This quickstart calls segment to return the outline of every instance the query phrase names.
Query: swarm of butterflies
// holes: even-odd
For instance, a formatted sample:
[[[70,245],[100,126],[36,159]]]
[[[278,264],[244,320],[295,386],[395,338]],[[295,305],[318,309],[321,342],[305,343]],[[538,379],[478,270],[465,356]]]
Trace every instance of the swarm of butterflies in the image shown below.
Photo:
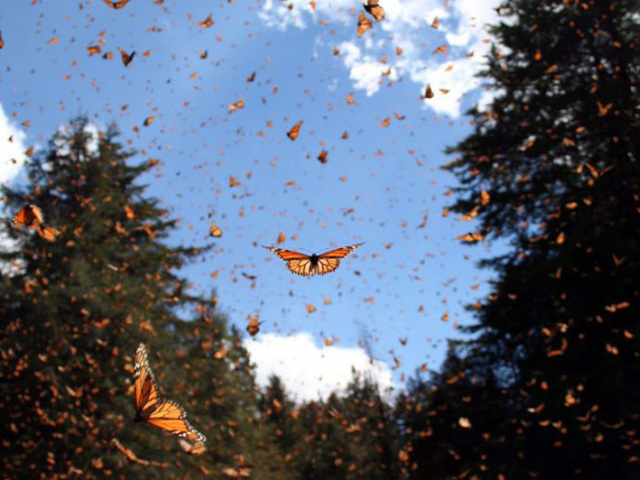
[[[188,453],[196,455],[202,454],[205,450],[206,437],[189,423],[185,410],[175,402],[162,398],[154,375],[149,365],[147,348],[141,343],[136,352],[134,370],[134,400],[136,413],[134,422],[149,424],[181,438],[180,445]],[[330,250],[324,253],[308,255],[295,251],[268,246],[264,247],[286,262],[287,269],[294,274],[306,277],[331,273],[339,267],[340,261],[362,245],[358,244]],[[33,230],[42,238],[49,242],[54,242],[59,234],[58,230],[44,223],[44,216],[41,209],[37,205],[29,204],[18,211],[11,222],[12,227],[24,232],[24,229]],[[159,462],[153,462],[139,458],[114,437],[112,444],[131,461],[144,465],[164,466]],[[365,0],[364,9],[378,22],[385,18],[384,9],[379,5],[378,0]],[[358,36],[372,28],[372,24],[361,11],[358,21]],[[301,120],[286,134],[293,142],[297,139],[303,123]],[[117,10],[126,6],[131,0],[118,1],[102,0],[110,7]],[[123,64],[128,67],[135,55],[135,51],[130,54],[118,48],[122,58]],[[222,229],[213,221],[209,232],[212,237],[218,238],[222,236]],[[257,317],[252,320],[248,330],[254,336],[259,330],[259,323]],[[243,99],[229,106],[230,113],[244,107]]]

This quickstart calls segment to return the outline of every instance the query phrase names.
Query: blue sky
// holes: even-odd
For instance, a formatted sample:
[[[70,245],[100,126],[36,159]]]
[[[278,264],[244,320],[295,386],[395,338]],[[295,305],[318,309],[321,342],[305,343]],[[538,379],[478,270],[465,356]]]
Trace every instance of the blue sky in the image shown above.
[[[471,131],[463,110],[490,97],[473,75],[482,67],[482,55],[489,46],[483,24],[494,19],[494,0],[478,1],[392,0],[381,2],[389,17],[359,38],[355,32],[360,2],[347,0],[317,1],[315,12],[306,1],[165,2],[158,6],[150,0],[134,0],[117,12],[99,0],[80,2],[9,2],[0,13],[0,30],[6,46],[0,50],[0,181],[21,182],[20,173],[8,168],[30,144],[42,148],[55,129],[78,114],[87,114],[99,127],[115,121],[122,131],[122,139],[139,152],[140,159],[157,158],[161,162],[147,179],[149,190],[182,222],[171,242],[189,244],[207,243],[210,219],[217,221],[224,233],[211,254],[185,271],[197,292],[217,291],[221,310],[243,328],[248,315],[258,315],[264,323],[256,341],[261,343],[258,370],[292,374],[293,352],[316,342],[307,359],[328,381],[343,382],[350,370],[348,358],[361,359],[363,338],[368,340],[386,383],[401,387],[403,374],[408,376],[426,362],[430,369],[438,368],[446,351],[445,339],[458,336],[455,325],[472,321],[462,307],[486,294],[489,272],[477,270],[475,262],[495,251],[496,246],[465,247],[454,237],[474,230],[475,224],[442,212],[454,199],[446,193],[456,180],[440,168],[450,159],[442,151]],[[275,245],[280,232],[288,239],[278,246],[315,252],[366,241],[334,274],[310,279],[291,276],[282,262],[260,245]],[[293,143],[285,134],[297,121],[304,121],[299,138]],[[137,54],[128,68],[123,67],[117,47]],[[431,101],[419,98],[429,82],[437,95]],[[242,99],[246,106],[230,115],[228,105]],[[197,24],[211,14],[215,24],[206,30]],[[90,56],[86,47],[100,44],[102,53]],[[329,152],[326,165],[315,159],[322,150]],[[430,26],[437,15],[441,26],[436,30]],[[332,347],[323,347],[324,338],[335,340]],[[145,128],[144,119],[154,115],[153,123]],[[101,57],[108,50],[114,55],[110,61]],[[231,175],[241,185],[229,187]],[[445,44],[446,53],[432,53]],[[417,228],[428,214],[426,228]],[[245,80],[255,70],[255,82]],[[258,277],[252,282],[241,273]],[[409,337],[405,347],[398,338]],[[389,116],[390,126],[380,125]]]

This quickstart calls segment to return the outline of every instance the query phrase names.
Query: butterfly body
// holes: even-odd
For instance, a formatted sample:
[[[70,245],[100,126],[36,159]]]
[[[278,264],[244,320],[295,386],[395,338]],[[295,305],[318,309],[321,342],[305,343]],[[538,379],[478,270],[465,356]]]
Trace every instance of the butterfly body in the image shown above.
[[[149,366],[147,352],[144,345],[140,344],[136,352],[134,372],[134,396],[136,411],[134,422],[139,423],[147,423],[162,429],[171,434],[199,442],[206,442],[206,437],[195,429],[186,419],[186,412],[181,406],[170,400],[163,400],[160,395],[156,380]]]
[[[355,245],[334,249],[319,255],[317,254],[307,255],[292,250],[288,250],[264,246],[287,263],[287,268],[294,274],[307,277],[315,275],[323,275],[335,271],[340,264],[340,260],[348,255],[354,250],[360,247],[364,243],[360,243]]]

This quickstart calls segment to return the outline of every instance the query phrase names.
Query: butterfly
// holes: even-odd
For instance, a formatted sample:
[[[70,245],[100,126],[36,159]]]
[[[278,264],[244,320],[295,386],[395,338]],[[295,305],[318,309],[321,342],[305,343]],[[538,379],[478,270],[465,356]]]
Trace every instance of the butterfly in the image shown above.
[[[367,3],[363,5],[364,9],[373,17],[376,22],[379,22],[385,18],[385,13],[383,8],[379,4],[379,0],[367,0]]]
[[[158,462],[145,460],[140,458],[131,450],[127,448],[117,439],[113,437],[112,443],[122,454],[126,456],[129,461],[145,466],[149,466],[150,465],[163,468],[167,468],[168,464],[164,462]]]
[[[303,123],[303,121],[301,121],[294,125],[291,129],[287,134],[288,137],[293,141],[297,139],[298,138],[300,129]]]
[[[435,95],[432,89],[431,88],[430,84],[427,84],[426,89],[425,87],[425,92],[422,98],[425,99],[429,99],[434,97]]]
[[[211,223],[209,232],[211,237],[218,238],[222,236],[222,231],[215,221]]]
[[[229,113],[232,113],[237,110],[244,108],[244,101],[245,100],[241,99],[234,103],[228,104],[228,109]]]
[[[115,2],[108,0],[103,0],[108,6],[114,9],[120,9],[127,5],[131,0],[122,0]]]
[[[123,50],[118,47],[117,48],[119,52],[120,52],[122,61],[125,67],[129,67],[128,66],[132,61],[136,53],[134,50],[131,54],[129,54]]]
[[[363,34],[373,26],[370,20],[361,12],[359,14],[358,20],[357,31],[358,37],[362,37]]]
[[[20,209],[14,217],[11,222],[14,227],[19,225],[23,225],[31,229],[37,229],[42,225],[44,218],[43,214],[40,208],[32,204],[30,204]]]
[[[149,366],[147,351],[144,345],[140,344],[136,352],[134,372],[134,395],[136,414],[134,421],[139,422],[145,422],[162,429],[173,435],[177,435],[192,441],[205,442],[207,438],[195,429],[186,419],[186,413],[182,407],[170,400],[162,400],[159,391],[154,375]]]
[[[44,217],[40,208],[33,204],[29,204],[18,211],[12,220],[11,225],[17,228],[21,228],[21,226],[25,226],[31,229],[36,230],[41,237],[48,241],[53,242],[58,234],[58,231],[52,227],[44,225]]]
[[[340,264],[340,260],[364,244],[360,243],[355,245],[335,249],[319,255],[313,254],[311,256],[294,251],[264,246],[283,260],[287,262],[287,268],[293,273],[301,276],[324,275],[337,269]]]

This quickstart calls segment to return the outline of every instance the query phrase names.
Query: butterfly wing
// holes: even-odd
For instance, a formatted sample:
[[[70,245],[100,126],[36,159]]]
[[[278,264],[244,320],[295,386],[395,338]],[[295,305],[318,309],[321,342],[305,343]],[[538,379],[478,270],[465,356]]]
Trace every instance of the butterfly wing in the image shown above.
[[[38,229],[38,233],[41,237],[50,242],[54,242],[59,232],[55,229],[52,227],[41,225]]]
[[[303,276],[311,276],[316,272],[309,256],[292,250],[280,249],[273,247],[263,247],[269,250],[283,260],[287,261],[287,267],[292,273]]]
[[[324,253],[319,256],[319,258],[324,259],[341,259],[345,257],[365,243],[360,243],[354,245],[338,248]]]
[[[155,408],[149,414],[145,421],[150,424],[162,429],[171,434],[197,442],[205,442],[206,438],[203,434],[197,431],[186,419],[186,413],[182,407],[173,401],[167,400],[157,404]]]
[[[148,416],[161,402],[159,392],[155,378],[148,364],[148,355],[144,345],[140,344],[137,350],[136,355],[134,373],[134,397],[136,409],[136,417],[145,421]]]
[[[317,274],[322,275],[335,271],[340,264],[340,260],[348,255],[356,249],[364,244],[360,243],[350,246],[343,247],[329,251],[319,255],[316,268]]]

